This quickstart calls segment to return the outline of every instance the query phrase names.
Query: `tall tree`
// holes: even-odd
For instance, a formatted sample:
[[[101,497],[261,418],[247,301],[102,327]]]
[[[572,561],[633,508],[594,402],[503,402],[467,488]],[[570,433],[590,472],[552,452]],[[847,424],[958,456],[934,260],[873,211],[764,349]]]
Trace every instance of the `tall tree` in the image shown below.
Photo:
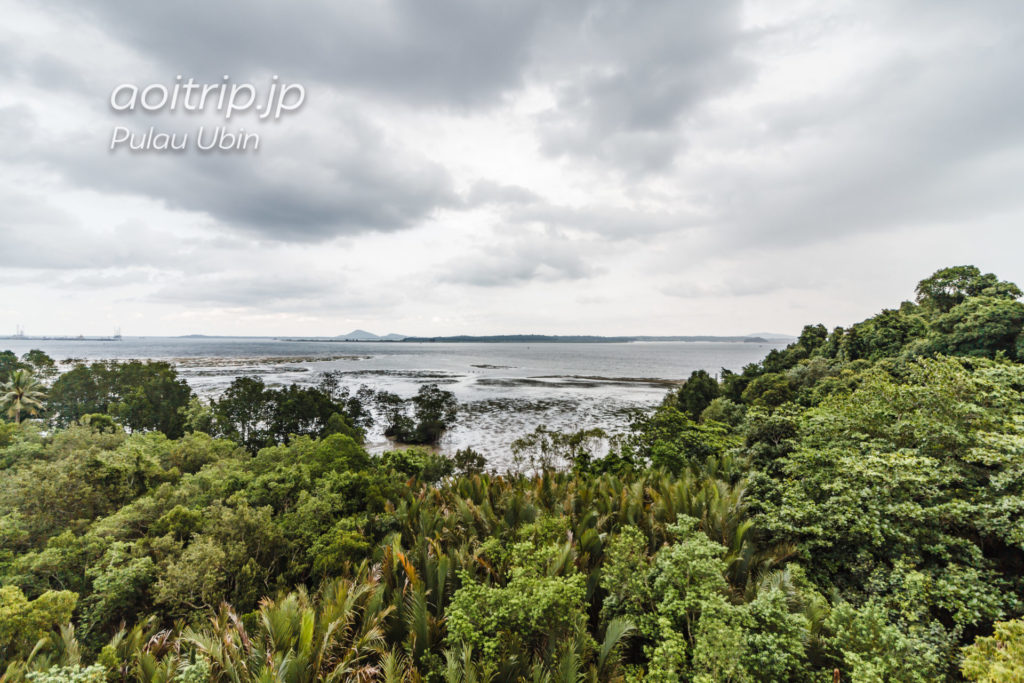
[[[931,276],[919,282],[916,289],[916,299],[919,304],[942,313],[949,311],[969,297],[984,295],[1007,299],[1016,299],[1022,296],[1021,290],[1013,283],[1001,281],[992,273],[984,274],[975,266],[968,265],[944,268],[937,271]]]
[[[0,405],[4,406],[8,415],[14,419],[16,423],[20,423],[22,414],[25,413],[32,416],[37,415],[42,409],[42,401],[45,396],[43,389],[43,385],[34,378],[31,373],[25,370],[15,370],[8,381],[0,386]]]
[[[688,414],[694,420],[698,420],[701,414],[715,398],[719,396],[721,392],[718,381],[704,370],[700,369],[692,372],[689,378],[678,391],[677,396],[678,408]]]
[[[102,413],[110,414],[132,431],[160,431],[173,439],[184,434],[185,418],[178,410],[188,406],[192,393],[187,383],[177,375],[177,371],[170,363],[155,361],[145,362],[137,361],[121,362],[107,361],[78,366],[58,377],[49,391],[48,407],[54,422],[59,425],[67,425],[89,414]]]
[[[27,364],[19,360],[16,354],[9,350],[0,351],[0,382],[8,381],[12,372],[21,369],[28,369]]]
[[[269,426],[270,434],[276,442],[288,443],[292,435],[305,435],[321,437],[326,434],[330,418],[334,415],[342,413],[342,408],[331,397],[329,393],[313,387],[301,387],[294,384],[279,390],[270,390],[266,393],[269,404]]]
[[[48,382],[57,376],[58,370],[56,362],[47,354],[39,349],[32,349],[23,355],[21,359],[22,363],[31,367],[33,373],[44,381]]]
[[[458,403],[453,393],[442,389],[436,384],[431,383],[420,387],[419,391],[411,400],[414,407],[414,411],[417,422],[415,432],[417,443],[436,444],[446,430],[452,426],[455,422],[458,410]]]
[[[255,377],[239,377],[234,380],[219,400],[215,401],[213,405],[216,421],[221,433],[237,440],[255,454],[262,447],[268,445],[268,425],[271,415],[270,396],[262,379]]]

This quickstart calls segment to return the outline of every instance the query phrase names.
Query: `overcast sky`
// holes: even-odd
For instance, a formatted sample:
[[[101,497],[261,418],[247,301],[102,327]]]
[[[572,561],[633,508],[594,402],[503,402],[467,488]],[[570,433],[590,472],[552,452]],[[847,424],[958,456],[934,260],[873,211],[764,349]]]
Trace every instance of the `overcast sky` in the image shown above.
[[[522,0],[508,3],[453,0],[178,2],[0,0],[0,335],[22,325],[28,334],[181,334],[336,335],[355,328],[417,335],[522,333],[691,334],[796,333],[804,323],[849,324],[913,296],[914,283],[942,266],[970,263],[1024,285],[1024,2],[795,2]],[[260,133],[259,152],[226,154],[109,152],[111,129],[186,131],[221,119],[112,112],[108,98],[118,83],[169,84],[177,77],[268,84],[271,74],[306,87],[306,104],[278,122],[239,118],[226,124]]]

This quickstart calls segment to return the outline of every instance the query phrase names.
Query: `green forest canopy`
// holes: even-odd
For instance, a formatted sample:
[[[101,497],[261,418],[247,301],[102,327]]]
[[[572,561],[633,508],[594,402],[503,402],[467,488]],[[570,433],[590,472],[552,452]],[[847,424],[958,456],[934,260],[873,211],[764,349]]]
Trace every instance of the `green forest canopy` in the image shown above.
[[[402,439],[433,443],[458,417],[454,400],[435,385],[408,401],[392,395],[351,394],[329,376],[317,387],[272,389],[245,377],[213,404],[197,400],[170,364],[94,362],[60,374],[44,354],[0,354],[5,401],[18,370],[45,384],[36,416],[19,408],[0,428],[0,670],[3,680],[264,681],[598,681],[1024,681],[1024,307],[1018,287],[966,265],[941,270],[917,285],[916,299],[846,328],[805,327],[797,341],[738,372],[697,373],[612,440],[608,457],[593,457],[601,426],[566,435],[542,428],[516,442],[521,470],[486,474],[481,456],[469,450],[448,456],[417,447],[370,456],[360,442],[374,415]]]

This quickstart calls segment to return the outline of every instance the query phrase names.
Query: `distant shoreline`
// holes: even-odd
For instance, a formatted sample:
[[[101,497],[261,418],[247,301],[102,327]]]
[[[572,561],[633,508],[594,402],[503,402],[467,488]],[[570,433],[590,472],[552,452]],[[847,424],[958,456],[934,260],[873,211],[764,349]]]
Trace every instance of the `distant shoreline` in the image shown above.
[[[190,335],[124,337],[118,336],[0,335],[0,341],[37,342],[49,341],[72,342],[120,342],[124,340],[163,339],[238,339],[269,340],[281,342],[329,343],[526,343],[587,343],[680,342],[741,343],[775,344],[792,342],[796,337],[785,337],[693,335],[654,336],[648,335],[626,336],[570,335],[466,335],[423,337],[381,338],[335,337],[299,337],[189,334]]]
[[[69,341],[92,342],[118,342],[122,341],[121,335],[109,336],[96,336],[92,337],[88,336],[36,336],[14,335],[7,335],[5,336],[0,336],[0,341]]]
[[[276,338],[277,341],[290,342],[391,343],[575,343],[619,343],[642,342],[725,342],[748,343],[769,343],[773,341],[762,337],[734,336],[620,336],[612,337],[581,335],[495,335],[481,336],[459,335],[455,336],[421,337],[408,337],[399,340],[346,338]]]

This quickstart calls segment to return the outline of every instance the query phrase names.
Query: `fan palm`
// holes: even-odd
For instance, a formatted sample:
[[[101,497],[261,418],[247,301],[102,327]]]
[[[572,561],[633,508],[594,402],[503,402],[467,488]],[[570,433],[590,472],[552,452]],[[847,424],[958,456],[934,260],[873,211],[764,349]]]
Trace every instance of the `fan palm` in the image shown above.
[[[5,407],[8,415],[14,419],[16,423],[20,423],[22,412],[33,416],[42,410],[42,401],[45,397],[43,385],[26,370],[16,370],[11,373],[10,380],[0,386],[0,406]]]
[[[337,579],[325,583],[318,597],[313,599],[301,588],[276,599],[264,598],[261,602],[251,634],[243,624],[241,617],[225,603],[206,629],[186,629],[182,637],[203,657],[209,661],[214,680],[236,683],[300,683],[354,681],[371,681],[379,674],[378,660],[389,651],[385,648],[384,622],[393,608],[382,605],[382,595],[377,576],[364,574],[353,580]]]

